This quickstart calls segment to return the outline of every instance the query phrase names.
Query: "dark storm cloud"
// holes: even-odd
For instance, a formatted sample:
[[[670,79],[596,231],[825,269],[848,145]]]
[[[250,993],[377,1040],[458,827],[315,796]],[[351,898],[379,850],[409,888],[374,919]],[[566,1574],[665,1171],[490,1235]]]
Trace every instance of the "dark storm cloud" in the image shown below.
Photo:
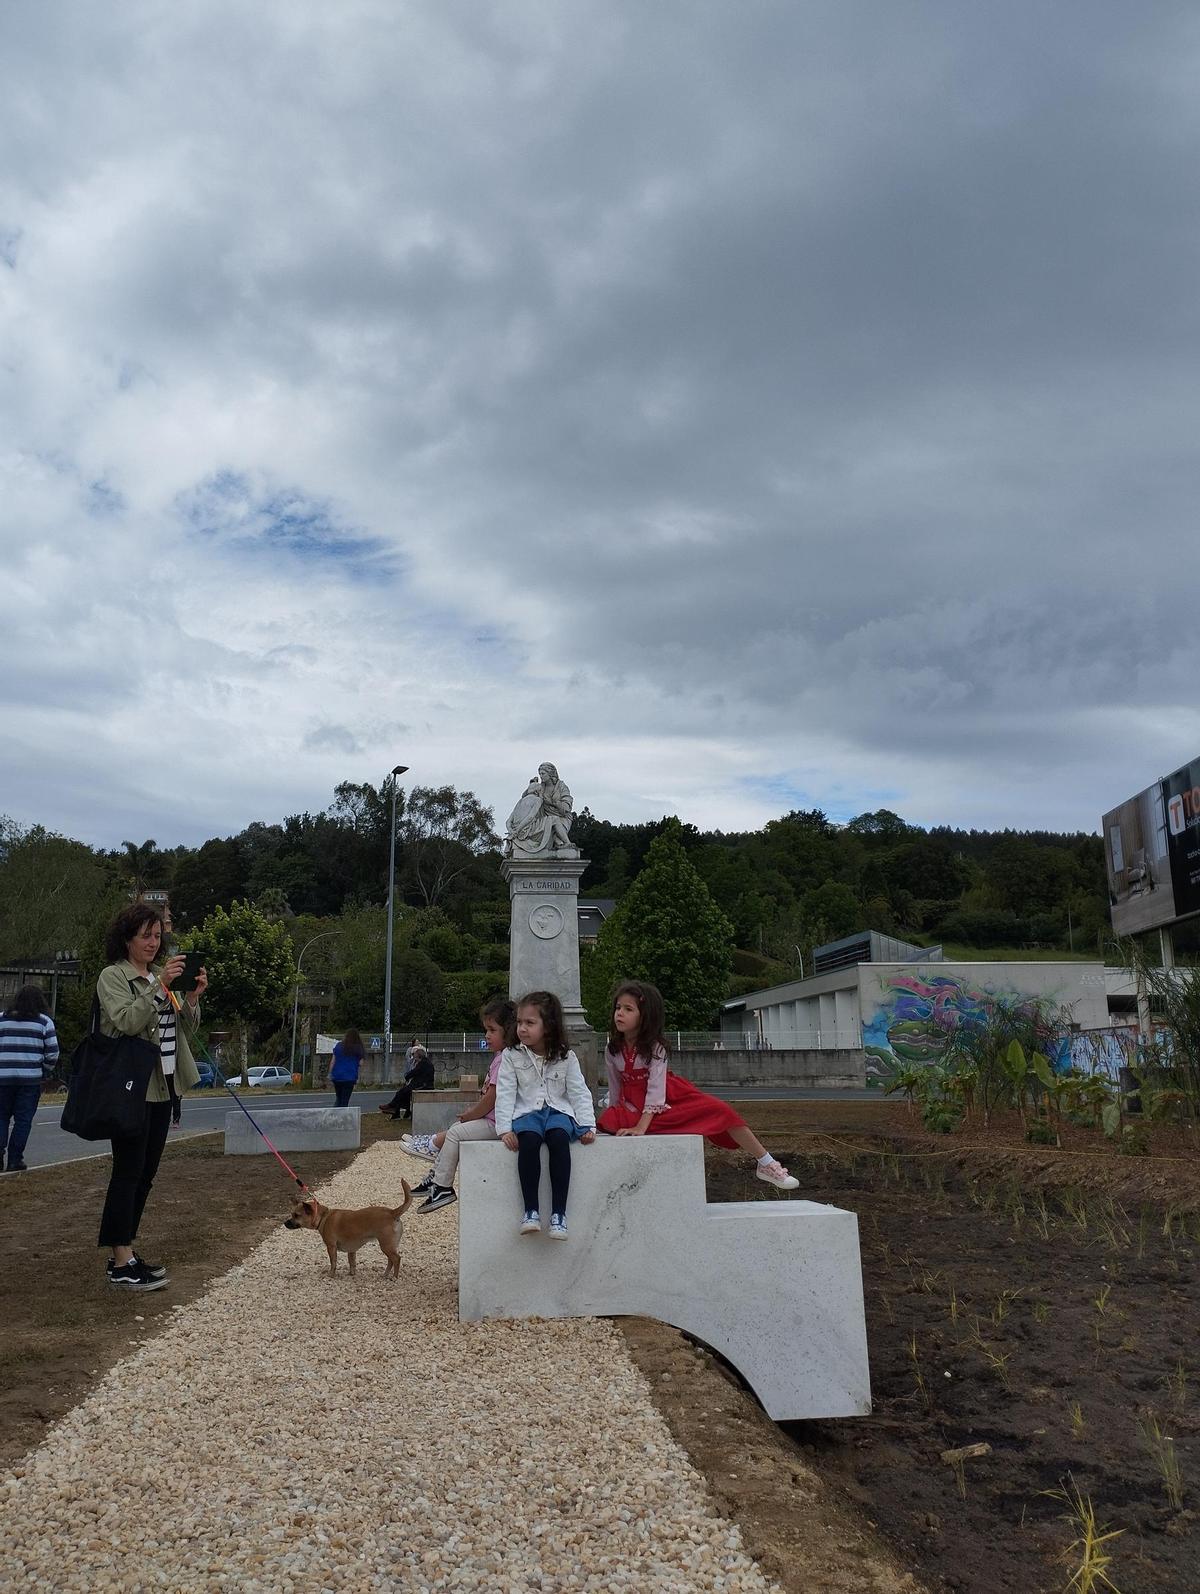
[[[357,758],[373,770],[376,728],[398,710],[446,777],[509,802],[508,785],[545,745],[566,741],[595,808],[634,815],[661,798],[727,826],[767,817],[781,792],[848,809],[888,791],[910,818],[1092,826],[1102,809],[1200,745],[1187,647],[1198,562],[1193,538],[1199,25],[1181,5],[566,5],[244,8],[214,1],[182,12],[74,10],[72,27],[28,7],[4,57],[19,151],[0,189],[0,229],[18,351],[2,413],[19,459],[61,461],[52,472],[14,471],[23,537],[15,591],[45,592],[46,570],[84,624],[120,598],[120,564],[176,530],[180,506],[221,509],[214,483],[239,483],[237,525],[222,519],[187,614],[211,677],[214,747],[275,732],[290,797],[307,807]],[[82,584],[52,554],[94,544],[100,520],[115,564]],[[663,762],[650,793],[622,753],[634,734]],[[95,486],[69,513],[55,474]]]

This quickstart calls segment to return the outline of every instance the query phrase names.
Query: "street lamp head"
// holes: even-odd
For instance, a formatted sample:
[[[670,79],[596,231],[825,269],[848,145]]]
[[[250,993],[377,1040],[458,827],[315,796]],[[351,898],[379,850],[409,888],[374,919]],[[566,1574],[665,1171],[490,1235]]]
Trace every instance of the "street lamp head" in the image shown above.
[[[391,772],[392,776],[395,777],[407,772],[409,767],[407,766],[398,765],[393,768]]]

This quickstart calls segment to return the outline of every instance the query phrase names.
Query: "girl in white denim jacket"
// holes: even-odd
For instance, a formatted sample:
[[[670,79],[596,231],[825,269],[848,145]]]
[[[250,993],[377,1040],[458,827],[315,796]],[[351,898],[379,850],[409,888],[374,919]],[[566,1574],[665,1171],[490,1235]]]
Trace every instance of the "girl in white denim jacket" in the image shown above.
[[[595,1108],[575,1053],[569,1049],[565,1019],[560,1001],[553,993],[535,990],[517,1002],[517,1047],[504,1050],[497,1079],[495,1112],[497,1136],[517,1155],[524,1213],[519,1232],[532,1235],[542,1229],[538,1210],[542,1143],[547,1144],[552,1201],[549,1238],[567,1239],[566,1206],[570,1179],[572,1139],[588,1145],[595,1139]]]

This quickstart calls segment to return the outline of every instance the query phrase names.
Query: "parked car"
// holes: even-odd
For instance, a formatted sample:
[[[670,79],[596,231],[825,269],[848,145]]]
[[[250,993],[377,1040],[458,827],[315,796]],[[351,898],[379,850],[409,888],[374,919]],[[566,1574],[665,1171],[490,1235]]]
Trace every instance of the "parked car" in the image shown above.
[[[247,1083],[249,1087],[267,1086],[278,1088],[292,1083],[292,1075],[286,1067],[275,1065],[251,1067],[247,1073]],[[240,1083],[239,1075],[235,1073],[228,1076],[229,1081],[236,1089]]]
[[[212,1065],[201,1059],[195,1059],[195,1066],[200,1077],[194,1089],[214,1088],[217,1082],[216,1072]]]

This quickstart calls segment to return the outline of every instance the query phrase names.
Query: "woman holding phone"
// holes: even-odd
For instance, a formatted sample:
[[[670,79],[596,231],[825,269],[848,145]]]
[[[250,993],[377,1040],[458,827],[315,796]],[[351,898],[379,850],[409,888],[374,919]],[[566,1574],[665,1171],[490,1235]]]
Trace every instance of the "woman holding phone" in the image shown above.
[[[147,1088],[145,1115],[139,1133],[112,1139],[112,1169],[99,1232],[99,1246],[112,1248],[107,1275],[114,1287],[141,1292],[161,1289],[168,1283],[166,1266],[139,1258],[133,1246],[169,1131],[173,1098],[199,1081],[185,1032],[194,1027],[199,1015],[199,1000],[208,984],[206,970],[199,969],[194,989],[173,1001],[169,990],[185,971],[184,955],[171,955],[156,972],[150,966],[158,959],[164,932],[163,920],[155,906],[138,901],[118,913],[107,933],[106,952],[109,962],[98,978],[99,1027],[105,1035],[136,1035],[156,1046],[160,1056]]]

